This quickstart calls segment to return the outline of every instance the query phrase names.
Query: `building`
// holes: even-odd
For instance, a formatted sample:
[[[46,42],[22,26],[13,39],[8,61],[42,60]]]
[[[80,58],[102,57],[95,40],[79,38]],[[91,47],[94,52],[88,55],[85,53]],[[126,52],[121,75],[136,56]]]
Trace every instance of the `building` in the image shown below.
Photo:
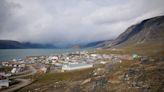
[[[79,63],[81,64],[67,64],[62,66],[62,70],[75,70],[82,69],[89,68],[93,67],[93,64]]]
[[[9,83],[10,81],[6,79],[4,80],[0,80],[0,89],[4,87],[9,87]]]
[[[42,67],[40,70],[44,73],[48,72],[47,71],[47,68],[46,67]]]
[[[4,78],[10,77],[12,75],[10,73],[6,74],[5,72],[0,72],[0,80],[2,80]]]
[[[15,68],[14,67],[11,71],[11,73],[14,73],[12,74],[16,73],[17,69]]]
[[[18,68],[16,67],[22,68],[20,67],[24,68],[25,66],[25,64],[24,63],[16,62],[2,62],[2,66],[9,67],[13,67]]]

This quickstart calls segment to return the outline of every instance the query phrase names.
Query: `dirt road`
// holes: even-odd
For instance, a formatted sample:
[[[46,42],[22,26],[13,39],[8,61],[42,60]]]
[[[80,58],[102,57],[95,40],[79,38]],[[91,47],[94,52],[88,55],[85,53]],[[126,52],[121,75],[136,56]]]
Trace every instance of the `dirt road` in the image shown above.
[[[31,82],[32,84],[32,81],[27,79],[17,79],[15,80],[20,81],[20,83],[15,85],[12,87],[1,92],[14,92],[14,91],[19,89],[30,84]]]
[[[10,78],[10,79],[14,79],[24,77],[32,75],[34,75],[37,71],[33,66],[29,65],[28,64],[29,68],[29,69],[31,72],[27,74],[16,76]]]

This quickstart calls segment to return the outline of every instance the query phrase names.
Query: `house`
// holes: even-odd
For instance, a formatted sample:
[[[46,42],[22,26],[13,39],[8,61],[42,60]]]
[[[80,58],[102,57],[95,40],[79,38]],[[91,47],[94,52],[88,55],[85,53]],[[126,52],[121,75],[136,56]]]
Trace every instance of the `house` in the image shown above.
[[[91,57],[96,57],[98,55],[94,54],[91,54]]]
[[[60,59],[56,56],[50,56],[49,59],[52,60],[57,60]]]
[[[11,70],[11,74],[12,72],[13,74],[17,72],[15,71],[18,69],[14,68]]]
[[[2,66],[9,66],[8,62],[2,62]]]
[[[46,60],[46,62],[44,63],[49,64],[55,64],[59,59],[59,57],[57,56],[49,56]]]
[[[16,67],[14,68],[20,67],[24,68],[25,66],[25,64],[24,63],[12,62],[2,62],[2,65],[6,67]]]
[[[102,61],[101,60],[100,64],[106,64],[106,62]]]
[[[48,72],[47,71],[47,68],[46,67],[42,67],[40,70],[44,73]]]
[[[4,80],[0,80],[0,89],[3,87],[9,87],[9,83],[10,81],[6,79]]]
[[[81,64],[67,64],[62,66],[62,70],[75,70],[82,69],[89,68],[93,67],[93,64],[79,63]]]
[[[2,77],[7,78],[5,77],[10,77],[12,75],[10,73],[6,74],[5,72],[0,72],[0,81]]]
[[[139,56],[137,54],[133,54],[132,56],[133,60],[138,58]]]
[[[18,64],[17,66],[20,68],[24,68],[25,66],[25,64]]]

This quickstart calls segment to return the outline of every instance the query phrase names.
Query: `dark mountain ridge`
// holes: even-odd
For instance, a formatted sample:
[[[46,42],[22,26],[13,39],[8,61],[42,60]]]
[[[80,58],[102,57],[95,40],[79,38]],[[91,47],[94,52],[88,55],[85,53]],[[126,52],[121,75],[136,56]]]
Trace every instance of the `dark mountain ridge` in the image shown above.
[[[0,40],[0,49],[21,49],[34,48],[58,48],[53,45],[49,44],[41,44],[26,42],[22,43],[17,41],[9,40]]]

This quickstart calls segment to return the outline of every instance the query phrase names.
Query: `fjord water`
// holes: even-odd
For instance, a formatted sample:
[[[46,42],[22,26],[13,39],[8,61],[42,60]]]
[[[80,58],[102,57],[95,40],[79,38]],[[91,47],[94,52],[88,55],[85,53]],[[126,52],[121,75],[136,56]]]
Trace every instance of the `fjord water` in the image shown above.
[[[15,59],[22,59],[26,57],[27,56],[35,56],[44,55],[59,54],[70,52],[81,51],[85,49],[0,49],[0,61],[8,60]]]

